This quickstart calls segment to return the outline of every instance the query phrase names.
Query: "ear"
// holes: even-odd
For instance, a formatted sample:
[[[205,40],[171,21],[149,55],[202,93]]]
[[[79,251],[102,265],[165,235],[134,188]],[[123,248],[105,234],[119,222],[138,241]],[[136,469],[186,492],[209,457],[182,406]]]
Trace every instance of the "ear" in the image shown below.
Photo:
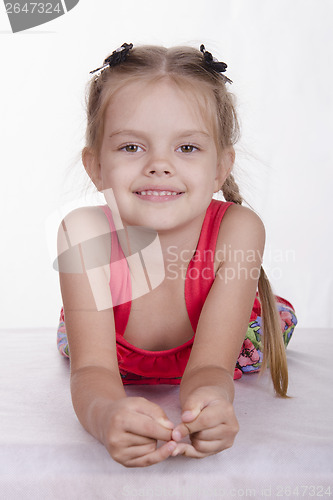
[[[98,157],[96,153],[92,150],[86,147],[82,150],[82,161],[85,169],[88,175],[98,190],[98,192],[102,190],[101,170]]]
[[[216,174],[215,183],[216,190],[213,192],[218,192],[231,172],[234,164],[235,158],[235,152],[233,147],[229,146],[222,151],[219,156],[218,159]]]

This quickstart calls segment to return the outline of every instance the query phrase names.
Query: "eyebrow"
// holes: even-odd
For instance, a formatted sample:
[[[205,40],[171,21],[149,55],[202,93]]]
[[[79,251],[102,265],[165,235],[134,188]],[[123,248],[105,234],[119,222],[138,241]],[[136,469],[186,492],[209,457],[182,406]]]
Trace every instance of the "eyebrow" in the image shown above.
[[[186,130],[184,131],[179,131],[179,137],[186,137],[196,135],[202,135],[206,137],[210,137],[210,135],[208,132],[200,130]]]
[[[110,139],[111,138],[118,135],[135,135],[137,136],[142,135],[142,132],[133,130],[118,130],[120,131],[116,131],[109,135]]]
[[[202,135],[206,137],[210,137],[210,135],[208,132],[200,130],[185,130],[183,131],[176,131],[175,135],[176,135],[181,138],[187,137],[195,135]],[[111,138],[118,135],[128,135],[141,136],[146,134],[142,134],[142,131],[136,130],[118,130],[120,131],[116,131],[109,135],[109,138]]]

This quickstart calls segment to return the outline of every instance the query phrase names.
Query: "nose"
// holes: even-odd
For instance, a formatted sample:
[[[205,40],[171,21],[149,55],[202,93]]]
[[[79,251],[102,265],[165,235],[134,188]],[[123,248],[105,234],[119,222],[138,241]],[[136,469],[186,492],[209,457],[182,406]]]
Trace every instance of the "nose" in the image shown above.
[[[145,166],[145,175],[152,176],[165,176],[169,177],[174,175],[175,171],[174,167],[171,162],[167,155],[159,156],[153,155],[147,162]]]

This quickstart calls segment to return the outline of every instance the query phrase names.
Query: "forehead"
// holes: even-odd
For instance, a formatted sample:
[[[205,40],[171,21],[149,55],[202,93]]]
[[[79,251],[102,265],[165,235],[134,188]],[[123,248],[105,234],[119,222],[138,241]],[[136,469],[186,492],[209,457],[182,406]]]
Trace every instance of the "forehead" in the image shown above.
[[[180,127],[187,127],[194,126],[206,129],[206,131],[214,135],[215,129],[210,111],[212,107],[206,92],[184,82],[178,82],[168,77],[134,81],[123,86],[113,94],[107,106],[105,114],[105,119],[106,125],[120,126],[128,122],[135,122],[137,128],[143,122],[159,120],[169,121]]]

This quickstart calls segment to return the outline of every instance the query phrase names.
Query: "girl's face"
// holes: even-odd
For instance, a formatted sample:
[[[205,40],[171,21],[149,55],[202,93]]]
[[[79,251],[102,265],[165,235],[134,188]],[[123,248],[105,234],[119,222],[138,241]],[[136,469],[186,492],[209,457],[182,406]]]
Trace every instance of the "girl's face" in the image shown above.
[[[162,80],[154,84],[134,83],[129,84],[116,93],[106,109],[103,138],[99,157],[86,156],[85,165],[99,191],[112,188],[122,220],[124,225],[140,225],[163,231],[181,227],[201,218],[211,201],[213,193],[219,190],[230,171],[233,161],[233,150],[218,155],[212,132],[199,111],[195,99],[186,97],[185,93],[169,80]]]

